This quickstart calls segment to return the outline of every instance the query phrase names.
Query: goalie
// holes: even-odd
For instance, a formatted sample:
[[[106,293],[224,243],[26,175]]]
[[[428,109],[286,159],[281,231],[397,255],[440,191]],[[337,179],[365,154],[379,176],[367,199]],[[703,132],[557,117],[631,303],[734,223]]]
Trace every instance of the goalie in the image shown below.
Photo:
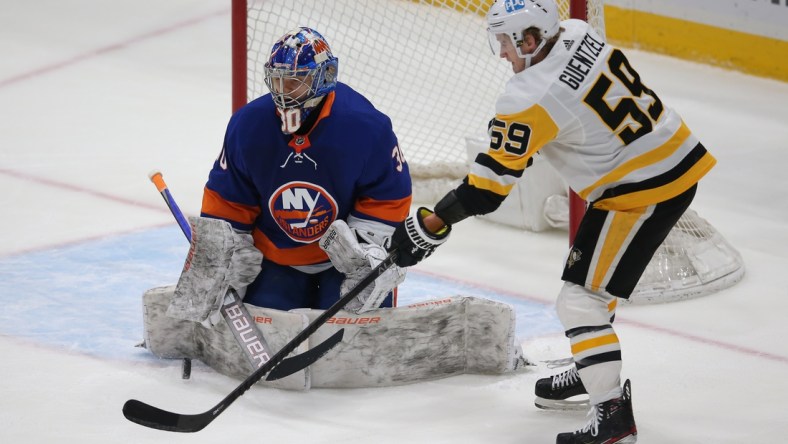
[[[629,380],[621,387],[621,347],[611,322],[618,298],[628,298],[657,248],[693,200],[698,182],[716,162],[675,111],[663,103],[654,91],[647,87],[621,50],[611,46],[586,23],[576,20],[560,21],[554,0],[495,0],[486,16],[491,47],[515,72],[497,101],[488,152],[478,155],[463,183],[437,203],[433,212],[423,207],[396,229],[392,239],[400,267],[417,263],[446,241],[453,225],[472,215],[491,213],[499,206],[538,151],[590,205],[581,222],[563,270],[563,286],[557,298],[557,312],[571,346],[575,366],[558,377],[537,382],[536,391],[542,402],[559,400],[578,393],[588,393],[592,405],[588,425],[574,432],[558,434],[556,443],[635,443],[637,434],[632,407]]]
[[[385,256],[384,244],[396,225],[408,215],[411,199],[410,176],[389,119],[360,94],[337,80],[338,60],[321,34],[312,29],[303,27],[290,30],[274,44],[265,67],[265,82],[271,92],[239,109],[229,121],[221,151],[211,170],[204,192],[201,217],[196,223],[197,242],[203,229],[227,238],[226,244],[236,246],[235,260],[224,260],[231,266],[221,284],[205,293],[205,297],[221,298],[229,285],[245,294],[242,301],[256,306],[287,310],[298,308],[325,309],[338,300],[341,290],[350,287]],[[404,270],[392,269],[346,308],[360,311],[395,306],[393,290],[404,277]],[[323,251],[317,242],[334,222],[341,225],[336,229],[347,240],[342,251]],[[194,294],[206,285],[192,282],[188,269],[179,282],[178,293]],[[196,269],[193,282],[200,281],[206,274]],[[230,226],[219,229],[220,224],[207,219],[226,221]]]
[[[348,86],[337,81],[338,61],[321,33],[304,27],[289,31],[276,41],[264,66],[265,82],[271,92],[254,100],[234,113],[228,124],[220,154],[215,161],[204,190],[201,217],[191,219],[191,248],[166,314],[171,319],[200,323],[209,328],[227,325],[253,369],[265,364],[274,351],[244,304],[285,311],[299,308],[326,309],[338,301],[341,293],[352,287],[387,255],[385,245],[396,224],[406,218],[411,202],[411,178],[388,117],[374,108],[368,100]],[[357,313],[396,305],[395,288],[405,277],[405,270],[392,266],[344,308]],[[319,241],[330,228],[339,240],[321,247]],[[227,373],[249,373],[243,365]],[[191,335],[184,340],[193,344]]]

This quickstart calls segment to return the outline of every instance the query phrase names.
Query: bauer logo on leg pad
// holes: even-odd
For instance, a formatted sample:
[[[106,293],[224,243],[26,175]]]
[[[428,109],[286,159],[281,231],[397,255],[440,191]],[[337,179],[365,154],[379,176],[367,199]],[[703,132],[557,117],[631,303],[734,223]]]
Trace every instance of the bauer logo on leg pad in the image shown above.
[[[244,316],[240,306],[239,307],[240,299],[233,303],[222,308],[233,334],[246,349],[248,355],[257,369],[270,360],[270,355],[266,346],[262,343],[260,335],[255,326],[250,323],[248,318]]]
[[[325,324],[350,325],[360,325],[377,324],[381,322],[381,317],[376,316],[374,317],[333,317],[327,320]]]

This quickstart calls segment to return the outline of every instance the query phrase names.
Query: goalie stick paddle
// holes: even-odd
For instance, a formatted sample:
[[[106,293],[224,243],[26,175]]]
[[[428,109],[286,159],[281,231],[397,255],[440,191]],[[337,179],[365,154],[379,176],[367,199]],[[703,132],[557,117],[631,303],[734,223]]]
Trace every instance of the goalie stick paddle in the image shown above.
[[[369,285],[381,274],[393,265],[397,255],[395,250],[348,292],[344,295],[334,304],[317,317],[261,367],[256,370],[235,389],[211,409],[202,413],[194,414],[181,414],[167,411],[133,399],[126,402],[123,407],[123,414],[129,420],[144,426],[161,430],[177,432],[196,432],[203,429],[266,374],[270,371],[303,342]]]
[[[343,330],[339,330],[323,342],[298,355],[284,359],[265,380],[271,381],[283,378],[304,369],[315,362],[329,351],[343,339]],[[149,175],[150,180],[154,183],[180,227],[187,240],[191,241],[191,226],[172,196],[161,172],[155,169]],[[237,293],[231,289],[231,295],[239,309],[246,311]],[[264,348],[269,349],[261,333],[255,329]],[[190,366],[185,359],[184,364],[184,375],[187,375],[186,365]],[[258,367],[257,363],[253,361],[252,366]],[[249,317],[247,312],[246,317]]]
[[[285,359],[270,372],[266,378],[266,381],[273,381],[283,378],[299,371],[311,365],[327,353],[343,339],[344,329],[340,329],[327,339],[316,346],[312,347],[307,351],[301,354],[291,357]]]

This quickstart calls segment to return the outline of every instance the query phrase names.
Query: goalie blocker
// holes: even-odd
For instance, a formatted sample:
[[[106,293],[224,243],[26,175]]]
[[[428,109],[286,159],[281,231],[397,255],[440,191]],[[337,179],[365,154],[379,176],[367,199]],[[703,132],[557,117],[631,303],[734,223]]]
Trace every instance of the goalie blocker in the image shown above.
[[[293,353],[301,353],[323,341],[340,329],[345,328],[344,340],[325,356],[306,369],[275,381],[261,381],[257,384],[285,389],[306,390],[312,387],[331,388],[381,387],[405,384],[463,374],[501,374],[514,371],[526,363],[520,345],[515,343],[513,309],[509,305],[485,299],[466,296],[455,296],[397,308],[376,309],[359,315],[342,310],[318,330]],[[201,360],[219,373],[238,379],[244,379],[255,370],[244,356],[239,344],[224,323],[209,329],[197,322],[168,318],[165,313],[173,294],[174,286],[151,289],[143,295],[145,342],[147,348],[157,357],[177,359],[188,358]],[[246,305],[252,317],[274,351],[281,348],[323,311],[303,309],[283,311]]]

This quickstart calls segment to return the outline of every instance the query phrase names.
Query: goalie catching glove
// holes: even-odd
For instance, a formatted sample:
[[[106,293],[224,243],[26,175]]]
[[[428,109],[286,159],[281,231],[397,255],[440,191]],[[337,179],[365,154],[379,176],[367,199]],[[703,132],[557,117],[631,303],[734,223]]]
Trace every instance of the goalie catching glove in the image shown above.
[[[221,319],[219,311],[230,288],[240,291],[254,281],[261,269],[263,255],[254,245],[252,235],[238,232],[225,220],[199,217],[189,218],[192,229],[191,246],[183,270],[176,287],[173,299],[167,311],[167,315],[174,318],[203,323],[206,327],[215,324]]]
[[[396,264],[401,267],[408,267],[416,264],[431,254],[435,249],[446,241],[451,231],[451,226],[447,225],[437,233],[432,233],[425,228],[423,219],[433,213],[428,208],[422,207],[418,209],[415,215],[408,216],[395,230],[391,238],[391,242],[390,251],[397,250],[398,254]]]
[[[370,273],[372,269],[382,262],[388,255],[384,246],[387,241],[372,233],[349,227],[344,220],[336,220],[322,237],[319,244],[320,248],[326,252],[333,266],[346,276],[339,291],[344,295],[360,281]],[[355,298],[346,305],[343,309],[356,313],[361,313],[378,308],[392,290],[405,279],[406,270],[393,265],[368,286]]]

